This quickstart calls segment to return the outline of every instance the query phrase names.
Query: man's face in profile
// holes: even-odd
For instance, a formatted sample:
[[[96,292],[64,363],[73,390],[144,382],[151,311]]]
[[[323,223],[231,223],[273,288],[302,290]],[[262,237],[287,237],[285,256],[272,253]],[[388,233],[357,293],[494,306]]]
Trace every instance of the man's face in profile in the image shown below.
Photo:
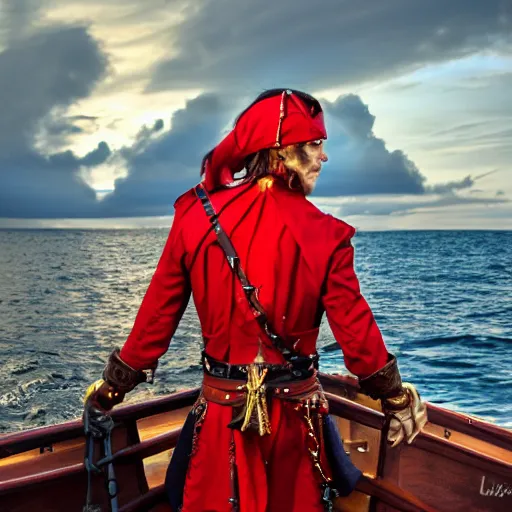
[[[323,140],[318,140],[307,143],[287,146],[278,152],[283,159],[284,164],[286,168],[297,173],[306,196],[312,193],[321,170],[322,162],[326,162],[328,159],[324,151]]]

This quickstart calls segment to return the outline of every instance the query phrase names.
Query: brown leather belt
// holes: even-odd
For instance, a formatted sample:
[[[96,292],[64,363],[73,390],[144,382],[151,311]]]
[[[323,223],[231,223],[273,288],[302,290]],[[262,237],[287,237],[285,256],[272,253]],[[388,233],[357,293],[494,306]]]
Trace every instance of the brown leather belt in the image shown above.
[[[238,406],[245,403],[247,394],[246,389],[247,382],[243,380],[237,380],[214,377],[206,373],[203,378],[202,393],[206,400],[222,405],[234,406]],[[275,382],[269,381],[264,383],[266,394],[280,399],[294,401],[302,400],[315,393],[322,394],[322,388],[315,371],[313,375],[307,379],[287,382]]]

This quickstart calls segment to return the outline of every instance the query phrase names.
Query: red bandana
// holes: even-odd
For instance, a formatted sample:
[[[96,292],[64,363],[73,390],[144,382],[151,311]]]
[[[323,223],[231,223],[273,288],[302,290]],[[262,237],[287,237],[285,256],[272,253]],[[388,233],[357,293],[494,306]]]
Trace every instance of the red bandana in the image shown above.
[[[280,147],[327,138],[322,111],[314,115],[300,98],[291,91],[287,90],[281,94],[267,98],[257,102],[242,115],[231,132],[216,146],[210,158],[206,161],[204,169],[204,184],[207,190],[211,190],[231,184],[233,180],[233,175],[243,169],[246,157],[263,149]]]

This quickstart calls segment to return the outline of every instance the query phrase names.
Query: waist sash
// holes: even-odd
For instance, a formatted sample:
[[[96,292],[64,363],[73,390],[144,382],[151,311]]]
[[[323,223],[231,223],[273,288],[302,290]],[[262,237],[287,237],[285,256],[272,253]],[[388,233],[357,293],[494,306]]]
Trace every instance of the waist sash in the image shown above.
[[[206,400],[222,405],[235,406],[240,406],[246,401],[248,393],[247,385],[247,381],[221,378],[215,377],[205,373],[203,379],[202,394]],[[272,381],[262,382],[261,387],[262,392],[280,399],[294,401],[299,401],[307,399],[310,395],[322,393],[323,391],[315,370],[314,374],[310,377],[306,379],[287,382]]]
[[[204,399],[218,404],[233,407],[233,417],[228,426],[242,431],[257,430],[261,436],[271,432],[267,404],[267,398],[274,397],[290,401],[311,403],[312,407],[320,407],[324,413],[328,413],[328,404],[317,376],[317,358],[300,357],[281,365],[262,363],[252,363],[248,365],[231,365],[214,359],[203,352],[204,376],[202,390],[202,395]]]

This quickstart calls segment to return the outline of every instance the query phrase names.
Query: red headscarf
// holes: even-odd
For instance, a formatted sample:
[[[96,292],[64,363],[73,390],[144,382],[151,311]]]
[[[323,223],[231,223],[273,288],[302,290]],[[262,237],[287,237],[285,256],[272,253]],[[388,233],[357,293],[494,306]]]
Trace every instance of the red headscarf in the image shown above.
[[[201,174],[204,174],[204,184],[207,190],[211,190],[231,184],[233,180],[233,175],[243,169],[246,157],[263,149],[275,148],[327,138],[322,111],[307,107],[303,100],[291,90],[285,90],[281,94],[269,97],[256,102],[240,116],[234,128],[214,149],[206,160]]]

